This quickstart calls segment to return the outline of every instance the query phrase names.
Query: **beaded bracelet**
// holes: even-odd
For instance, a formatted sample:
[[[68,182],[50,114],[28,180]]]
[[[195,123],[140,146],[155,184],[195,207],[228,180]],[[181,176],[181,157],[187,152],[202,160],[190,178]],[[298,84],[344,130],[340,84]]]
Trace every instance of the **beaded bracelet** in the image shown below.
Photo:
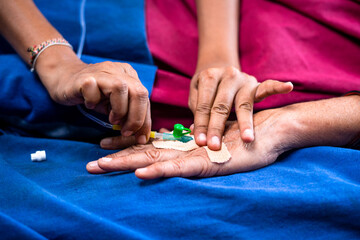
[[[26,51],[31,53],[31,57],[29,62],[31,66],[31,67],[30,71],[33,72],[35,68],[35,66],[37,59],[42,52],[47,48],[51,46],[58,45],[62,45],[70,47],[72,49],[73,49],[71,45],[65,39],[61,38],[56,38],[58,39],[54,39],[46,41],[38,45],[34,45],[33,47],[29,47]]]

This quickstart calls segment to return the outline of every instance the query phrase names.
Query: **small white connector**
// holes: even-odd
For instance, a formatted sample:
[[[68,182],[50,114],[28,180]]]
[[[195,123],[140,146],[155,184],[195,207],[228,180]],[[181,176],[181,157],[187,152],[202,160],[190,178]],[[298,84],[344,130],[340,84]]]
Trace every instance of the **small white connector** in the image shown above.
[[[31,154],[31,161],[35,162],[39,162],[47,160],[46,159],[46,154],[45,150],[41,150],[43,151],[36,151],[36,152]]]

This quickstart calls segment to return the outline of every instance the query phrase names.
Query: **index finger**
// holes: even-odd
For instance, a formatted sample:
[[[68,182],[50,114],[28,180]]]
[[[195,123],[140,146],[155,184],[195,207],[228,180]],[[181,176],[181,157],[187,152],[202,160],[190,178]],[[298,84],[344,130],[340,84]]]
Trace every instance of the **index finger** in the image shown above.
[[[199,76],[198,90],[197,101],[194,119],[194,135],[196,143],[200,146],[205,146],[207,143],[207,134],[211,111],[213,103],[215,99],[218,86],[220,80],[218,72],[214,71],[207,70],[205,74],[201,73]]]
[[[127,118],[125,122],[121,131],[123,135],[127,136],[131,135],[137,131],[144,125],[146,118],[148,108],[149,104],[149,95],[147,89],[142,85],[140,81],[136,79],[132,79],[133,81],[129,83],[129,105],[128,109]]]
[[[89,162],[86,167],[88,172],[96,174],[109,172],[120,171],[125,171],[134,170],[138,168],[143,168],[154,163],[176,158],[181,155],[185,155],[187,153],[181,151],[169,149],[159,149],[155,148],[151,143],[147,145],[139,145],[131,147],[117,153],[108,155],[95,161]]]
[[[254,82],[247,85],[240,89],[235,98],[235,110],[240,130],[240,134],[241,138],[244,142],[251,142],[254,140],[253,119],[253,110],[254,100],[256,89],[256,85],[258,84]]]

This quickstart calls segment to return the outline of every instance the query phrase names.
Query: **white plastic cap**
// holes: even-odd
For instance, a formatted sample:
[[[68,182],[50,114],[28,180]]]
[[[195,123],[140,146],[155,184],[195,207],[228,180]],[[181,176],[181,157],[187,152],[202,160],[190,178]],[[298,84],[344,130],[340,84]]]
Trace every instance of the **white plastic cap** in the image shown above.
[[[45,161],[46,159],[46,154],[45,150],[40,150],[42,151],[36,151],[36,152],[31,154],[31,159],[33,162],[37,161],[35,162]]]

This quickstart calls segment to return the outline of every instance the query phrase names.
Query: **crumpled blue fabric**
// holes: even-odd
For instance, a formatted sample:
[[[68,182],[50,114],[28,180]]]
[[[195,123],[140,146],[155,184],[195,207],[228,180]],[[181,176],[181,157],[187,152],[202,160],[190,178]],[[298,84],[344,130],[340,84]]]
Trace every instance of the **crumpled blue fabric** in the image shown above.
[[[0,233],[2,239],[182,239],[358,239],[360,235],[360,151],[333,147],[317,147],[302,149],[285,154],[275,163],[267,167],[255,171],[224,176],[200,179],[192,178],[174,178],[145,181],[136,178],[133,172],[121,172],[102,175],[90,175],[85,168],[86,163],[113,152],[108,150],[100,149],[98,145],[71,141],[23,137],[3,134],[0,138]],[[30,154],[38,150],[46,150],[47,160],[43,162],[31,162]]]
[[[360,239],[360,151],[331,147],[316,147],[297,150],[284,154],[273,165],[255,171],[224,176],[200,179],[194,178],[174,178],[145,181],[136,178],[133,172],[121,172],[102,175],[90,175],[84,167],[88,163],[115,151],[102,150],[98,144],[88,143],[91,136],[102,134],[103,129],[85,118],[74,108],[61,106],[51,101],[44,88],[34,74],[30,73],[26,64],[19,59],[8,44],[0,40],[0,161],[0,239],[328,239]],[[156,69],[153,65],[146,43],[143,1],[108,0],[104,1],[87,0],[86,11],[87,32],[83,60],[89,62],[109,60],[130,62],[137,71],[144,85],[151,91]],[[35,2],[50,21],[77,50],[80,38],[79,11],[81,1],[70,0],[54,1],[36,0]],[[47,160],[43,162],[31,162],[30,154],[40,150],[46,150]],[[75,136],[84,136],[88,142],[81,141]],[[84,131],[76,132],[82,126]],[[78,141],[60,139],[60,137]]]

